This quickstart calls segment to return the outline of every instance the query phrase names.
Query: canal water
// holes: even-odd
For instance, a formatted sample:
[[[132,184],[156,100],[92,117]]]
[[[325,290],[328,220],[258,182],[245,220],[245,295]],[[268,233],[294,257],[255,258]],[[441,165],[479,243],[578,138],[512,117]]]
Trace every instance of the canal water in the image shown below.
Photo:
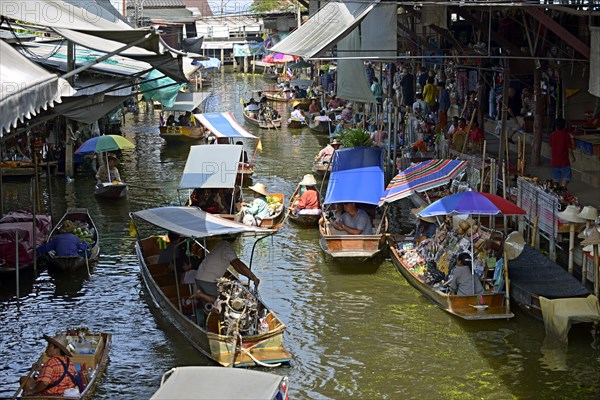
[[[326,259],[318,246],[318,232],[286,224],[279,233],[258,246],[253,269],[261,279],[261,298],[276,311],[287,326],[285,345],[294,356],[293,365],[271,371],[290,377],[291,398],[298,399],[402,399],[596,399],[600,398],[600,353],[588,329],[575,328],[568,348],[545,339],[543,324],[517,312],[513,320],[465,323],[443,312],[412,288],[387,260],[379,264],[346,265]],[[0,289],[0,397],[13,395],[19,379],[46,346],[40,336],[70,327],[85,325],[94,330],[113,332],[114,338],[110,364],[97,390],[96,399],[146,399],[158,388],[162,373],[175,366],[212,364],[190,346],[153,306],[143,288],[132,240],[128,233],[128,212],[170,204],[179,204],[176,190],[187,155],[187,148],[167,147],[158,135],[157,114],[128,115],[124,133],[136,146],[135,150],[124,152],[120,168],[123,179],[136,185],[130,189],[129,200],[106,202],[93,198],[94,178],[79,172],[71,183],[59,178],[51,184],[55,219],[68,207],[88,207],[101,235],[101,258],[91,275],[56,276],[43,272],[37,277],[22,278],[18,303],[14,284],[3,280]],[[264,151],[258,154],[254,182],[262,182],[272,191],[291,195],[302,176],[309,172],[314,154],[328,142],[307,130],[291,132],[285,128],[258,131],[248,127],[262,139]],[[207,111],[233,111],[237,119],[242,122],[240,97],[249,98],[252,89],[262,89],[269,84],[259,77],[228,73],[215,75],[214,93],[207,103]],[[28,184],[4,184],[5,209],[27,208],[30,203]],[[240,257],[248,262],[252,244],[251,238],[238,244]],[[44,190],[44,204],[49,204],[49,193]]]

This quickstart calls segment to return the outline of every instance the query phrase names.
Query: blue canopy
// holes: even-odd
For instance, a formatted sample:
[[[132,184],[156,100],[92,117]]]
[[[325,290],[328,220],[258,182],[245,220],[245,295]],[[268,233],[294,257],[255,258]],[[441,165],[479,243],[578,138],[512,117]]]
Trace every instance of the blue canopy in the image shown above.
[[[353,202],[377,205],[384,191],[383,152],[381,148],[369,147],[355,147],[335,151],[332,161],[332,170],[324,203],[326,204],[348,202]]]

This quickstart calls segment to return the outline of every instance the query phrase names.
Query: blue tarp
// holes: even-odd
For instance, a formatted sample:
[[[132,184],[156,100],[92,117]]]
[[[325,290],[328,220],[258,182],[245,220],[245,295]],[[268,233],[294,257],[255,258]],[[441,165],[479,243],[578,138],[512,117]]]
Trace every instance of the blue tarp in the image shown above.
[[[207,69],[216,68],[220,68],[221,64],[221,63],[220,59],[216,58],[210,58],[207,60],[196,60],[192,62],[192,65],[200,65],[204,68]]]
[[[325,199],[325,204],[348,202],[353,202],[377,205],[384,192],[383,151],[381,148],[369,147],[355,147],[335,151],[332,162],[332,170]]]
[[[146,75],[140,84],[140,89],[144,92],[143,95],[146,100],[155,100],[160,102],[164,107],[172,107],[180,90],[185,84],[177,84],[173,79],[166,77],[163,73],[153,69]]]

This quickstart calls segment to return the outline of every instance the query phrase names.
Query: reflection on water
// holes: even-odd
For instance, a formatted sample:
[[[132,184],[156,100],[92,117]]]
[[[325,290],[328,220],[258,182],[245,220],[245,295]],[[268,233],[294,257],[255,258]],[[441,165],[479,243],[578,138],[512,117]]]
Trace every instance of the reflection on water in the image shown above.
[[[510,321],[464,323],[437,308],[408,284],[390,263],[345,265],[324,257],[318,243],[318,231],[286,224],[278,234],[258,244],[252,268],[261,279],[261,298],[275,310],[287,326],[285,344],[294,357],[293,366],[270,371],[290,376],[292,399],[389,398],[507,399],[512,398],[554,399],[559,398],[595,399],[600,397],[600,353],[592,347],[589,332],[580,332],[563,351],[545,346],[543,325],[519,313]],[[126,137],[137,145],[135,150],[122,152],[121,175],[132,184],[129,199],[116,202],[97,201],[92,193],[95,178],[81,172],[69,183],[60,177],[52,182],[54,217],[56,221],[68,207],[88,207],[101,236],[101,255],[98,265],[71,278],[46,273],[21,279],[21,298],[18,306],[12,281],[1,278],[0,327],[0,396],[13,395],[17,381],[43,349],[41,333],[53,333],[70,325],[88,325],[91,329],[110,331],[115,335],[110,364],[97,392],[97,399],[146,399],[158,387],[162,373],[174,366],[211,364],[171,327],[160,311],[155,309],[143,288],[128,228],[128,212],[150,207],[178,203],[177,188],[189,148],[166,146],[158,135],[157,118],[143,113],[137,116],[127,115]],[[254,182],[264,183],[269,190],[291,196],[302,176],[310,171],[315,153],[327,143],[328,137],[315,135],[306,129],[289,133],[286,128],[260,131],[248,128],[261,138],[264,151],[257,154]],[[243,121],[239,99],[267,85],[259,78],[237,74],[216,75],[215,92],[208,102],[208,111],[232,110],[239,121]],[[5,210],[26,207],[31,203],[28,184],[5,184]],[[391,225],[403,232],[412,230],[408,201],[391,214]],[[250,237],[237,244],[240,258],[249,262],[253,242]],[[246,141],[246,151],[253,154],[253,143]],[[277,104],[278,110],[287,116],[285,104]]]

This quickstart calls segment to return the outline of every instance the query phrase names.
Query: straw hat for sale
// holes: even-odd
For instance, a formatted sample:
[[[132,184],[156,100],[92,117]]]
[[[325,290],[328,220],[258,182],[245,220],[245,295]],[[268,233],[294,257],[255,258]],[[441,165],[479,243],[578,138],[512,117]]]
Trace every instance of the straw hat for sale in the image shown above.
[[[581,245],[584,246],[596,245],[600,245],[600,232],[596,229],[591,229],[591,231],[586,239],[581,242]]]
[[[517,258],[522,252],[525,246],[525,241],[523,236],[519,231],[515,231],[510,233],[505,240],[504,245],[504,251],[506,252],[506,256],[508,260],[513,260]]]
[[[418,218],[426,222],[431,223],[436,223],[436,221],[435,217],[426,217],[417,215],[421,212],[421,211],[425,209],[425,206],[422,206],[418,208],[412,208],[410,212]]]
[[[598,226],[592,225],[592,226],[588,228],[584,228],[578,235],[577,237],[580,239],[587,239],[592,232],[592,230],[600,230],[600,226]]]
[[[71,357],[73,356],[72,352],[69,350],[68,346],[68,342],[66,336],[60,335],[59,335],[52,337],[49,336],[44,334],[43,338],[50,343],[51,343],[62,351],[66,356]]]
[[[582,223],[586,222],[585,220],[578,216],[580,212],[580,210],[577,206],[573,205],[568,205],[566,209],[564,211],[560,212],[557,214],[559,218],[565,221],[572,223]]]
[[[577,216],[582,219],[594,221],[598,218],[598,210],[595,208],[591,206],[584,206],[580,213]]]
[[[311,174],[305,174],[303,178],[299,185],[308,186],[315,186],[317,183],[315,177]]]
[[[265,185],[261,183],[258,183],[252,186],[249,186],[249,189],[264,196],[265,196],[269,195],[267,193],[266,187]]]

